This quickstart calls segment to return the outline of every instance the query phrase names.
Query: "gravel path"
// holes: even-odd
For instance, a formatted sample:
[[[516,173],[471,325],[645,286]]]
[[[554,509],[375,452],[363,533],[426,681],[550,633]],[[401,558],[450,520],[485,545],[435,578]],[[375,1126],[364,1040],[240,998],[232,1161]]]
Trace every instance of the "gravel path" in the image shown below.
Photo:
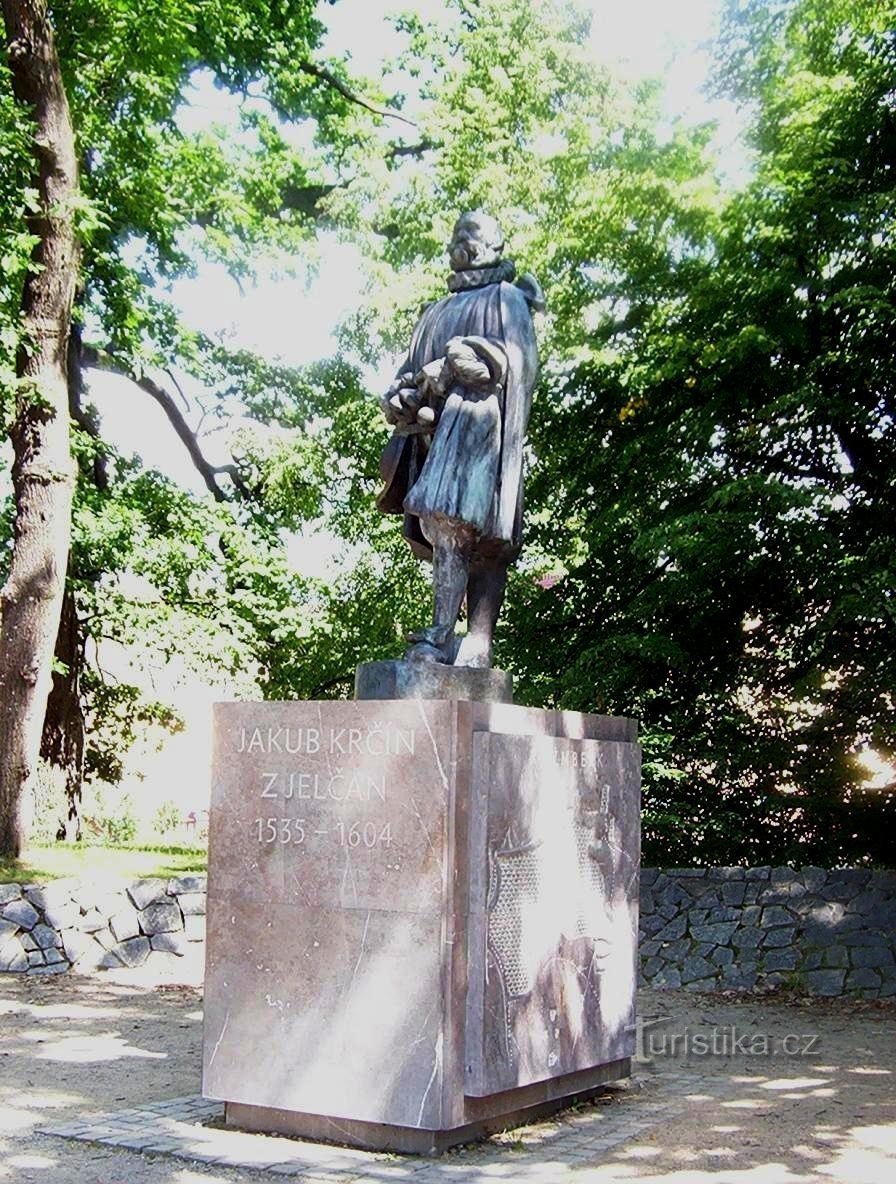
[[[335,1151],[332,1164],[317,1150],[317,1163],[308,1179],[337,1181],[403,1179],[419,1184],[502,1179],[534,1184],[569,1181],[581,1184],[639,1181],[649,1184],[829,1184],[833,1181],[880,1184],[896,1178],[896,1005],[886,1003],[645,991],[641,998],[643,1055],[631,1086],[611,1091],[595,1105],[430,1161],[357,1156],[349,1168]],[[162,981],[135,974],[38,979],[7,975],[0,977],[0,1181],[35,1184],[198,1184],[217,1181],[284,1179],[271,1172],[190,1162],[182,1158],[76,1141],[39,1133],[37,1128],[198,1092],[201,1036],[201,995],[195,983],[175,982],[180,970]]]

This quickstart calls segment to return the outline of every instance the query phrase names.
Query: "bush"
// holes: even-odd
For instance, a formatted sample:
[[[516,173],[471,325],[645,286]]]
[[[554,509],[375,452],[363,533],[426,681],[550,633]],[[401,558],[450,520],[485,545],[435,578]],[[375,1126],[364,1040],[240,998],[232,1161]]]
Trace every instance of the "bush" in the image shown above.
[[[137,823],[132,800],[128,794],[123,794],[118,798],[117,802],[108,804],[103,801],[101,812],[96,820],[103,838],[109,843],[115,845],[131,842],[135,838],[137,831]]]
[[[162,836],[169,834],[177,829],[181,820],[181,811],[176,802],[168,798],[161,803],[153,816],[152,826],[155,832]]]

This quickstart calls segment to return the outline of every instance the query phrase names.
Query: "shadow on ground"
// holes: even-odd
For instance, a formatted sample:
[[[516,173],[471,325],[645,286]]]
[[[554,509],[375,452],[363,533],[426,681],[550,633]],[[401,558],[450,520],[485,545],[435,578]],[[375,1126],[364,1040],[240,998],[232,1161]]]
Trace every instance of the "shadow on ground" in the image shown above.
[[[794,1184],[886,1181],[896,1174],[896,1012],[894,1004],[812,999],[700,996],[679,992],[645,991],[641,1000],[643,1062],[636,1067],[639,1085],[556,1120],[499,1136],[476,1148],[462,1149],[435,1163],[395,1159],[390,1175],[397,1179],[487,1180],[498,1177],[527,1184],[574,1180],[578,1184],[631,1180],[651,1184]],[[0,978],[0,1180],[26,1184],[180,1184],[264,1178],[264,1171],[220,1168],[34,1134],[37,1126],[198,1092],[201,1052],[201,996],[194,987],[111,981],[100,976],[38,980],[11,975]],[[620,1133],[616,1146],[599,1145],[601,1137]],[[351,1174],[359,1182],[366,1177],[360,1162]],[[262,1033],[256,1055],[265,1055]]]

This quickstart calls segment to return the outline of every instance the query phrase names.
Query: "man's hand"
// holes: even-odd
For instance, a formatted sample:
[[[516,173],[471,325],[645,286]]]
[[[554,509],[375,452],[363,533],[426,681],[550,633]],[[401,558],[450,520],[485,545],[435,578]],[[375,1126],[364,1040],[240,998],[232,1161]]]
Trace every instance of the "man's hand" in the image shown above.
[[[437,415],[432,408],[424,404],[426,392],[417,385],[412,374],[405,373],[398,376],[380,400],[380,404],[386,419],[402,434],[419,434],[433,431]]]

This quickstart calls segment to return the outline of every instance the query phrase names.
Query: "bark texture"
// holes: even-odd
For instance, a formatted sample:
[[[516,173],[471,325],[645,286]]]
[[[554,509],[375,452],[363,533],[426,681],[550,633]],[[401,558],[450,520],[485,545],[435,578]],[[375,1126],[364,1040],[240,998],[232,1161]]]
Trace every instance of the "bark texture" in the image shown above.
[[[74,591],[68,586],[64,595],[60,622],[55,647],[57,666],[52,675],[52,685],[46,707],[40,749],[40,757],[63,778],[66,797],[65,814],[58,816],[56,840],[81,840],[81,809],[86,733],[85,719],[81,697],[81,675],[84,663],[83,642]]]
[[[14,452],[13,481],[16,509],[10,576],[0,595],[2,614],[0,629],[0,854],[18,857],[26,840],[26,790],[37,763],[63,596],[69,541],[74,474],[70,450],[67,375],[67,350],[78,265],[78,250],[73,221],[73,200],[77,191],[77,162],[70,113],[45,0],[1,0],[13,90],[17,100],[29,109],[35,124],[34,153],[38,209],[29,216],[29,226],[36,239],[32,268],[23,288],[22,309],[26,343],[17,360],[17,412],[11,435]]]

